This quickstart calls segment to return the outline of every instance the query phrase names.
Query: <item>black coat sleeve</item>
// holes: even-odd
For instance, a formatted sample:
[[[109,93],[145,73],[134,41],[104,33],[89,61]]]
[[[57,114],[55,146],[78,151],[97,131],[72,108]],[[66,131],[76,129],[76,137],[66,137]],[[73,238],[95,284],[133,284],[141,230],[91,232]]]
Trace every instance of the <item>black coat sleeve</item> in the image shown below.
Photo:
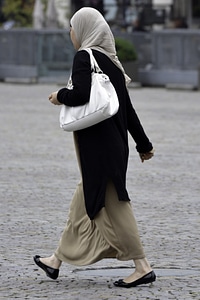
[[[136,144],[136,148],[139,153],[146,153],[152,150],[153,148],[152,144],[151,143],[146,135],[139,119],[131,103],[129,95],[127,95],[126,107],[127,109],[127,124],[129,133],[130,133],[134,140]]]
[[[78,51],[75,56],[74,58],[72,70],[72,78],[73,88],[72,90],[65,88],[59,89],[57,97],[59,102],[68,106],[78,106],[83,105],[89,101],[91,86],[91,72],[90,59],[89,54],[85,51]]]

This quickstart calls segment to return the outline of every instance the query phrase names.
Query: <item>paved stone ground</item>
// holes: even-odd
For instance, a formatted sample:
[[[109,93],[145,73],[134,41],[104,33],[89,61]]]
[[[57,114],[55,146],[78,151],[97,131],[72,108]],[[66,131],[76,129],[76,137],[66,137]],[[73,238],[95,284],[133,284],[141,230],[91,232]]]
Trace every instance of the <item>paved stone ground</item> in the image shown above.
[[[50,104],[47,99],[49,93],[60,88],[55,85],[19,85],[0,83],[0,139],[1,143],[0,152],[1,161],[0,170],[0,256],[0,299],[56,299],[60,300],[105,299],[151,299],[155,300],[176,299],[200,299],[200,262],[199,257],[200,243],[199,239],[200,181],[200,92],[194,92],[147,88],[129,90],[134,104],[144,126],[156,149],[155,158],[143,164],[140,163],[134,142],[130,139],[130,158],[127,182],[139,228],[148,259],[160,275],[152,286],[142,286],[126,290],[113,287],[114,280],[127,274],[127,267],[132,267],[132,262],[121,262],[114,260],[103,260],[90,268],[118,268],[110,277],[109,271],[105,269],[105,277],[89,271],[85,274],[80,272],[90,267],[80,268],[63,264],[59,279],[55,281],[48,279],[43,272],[34,265],[32,258],[35,254],[50,255],[55,249],[66,220],[70,201],[79,178],[79,174],[73,148],[72,134],[63,132],[58,125],[59,108]],[[191,271],[188,276],[183,270]],[[167,271],[162,274],[162,269]]]

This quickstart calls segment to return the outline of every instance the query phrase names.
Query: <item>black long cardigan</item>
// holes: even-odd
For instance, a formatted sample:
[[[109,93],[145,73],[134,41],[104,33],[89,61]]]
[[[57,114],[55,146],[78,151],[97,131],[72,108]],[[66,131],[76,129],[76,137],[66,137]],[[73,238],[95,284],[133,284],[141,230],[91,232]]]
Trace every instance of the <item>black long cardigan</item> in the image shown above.
[[[95,216],[105,205],[105,194],[107,182],[110,180],[114,183],[120,201],[130,201],[126,188],[126,175],[129,151],[128,144],[128,130],[135,141],[137,151],[141,153],[149,152],[153,147],[146,135],[135,111],[131,103],[130,98],[125,83],[124,77],[120,69],[105,55],[99,51],[93,50],[93,53],[100,67],[109,77],[116,90],[119,100],[119,110],[115,116],[89,128],[77,131],[78,140],[78,144],[80,155],[84,193],[87,215],[93,220]],[[74,58],[72,70],[73,91],[63,87],[58,93],[58,101],[68,106],[78,106],[87,103],[89,100],[91,84],[91,70],[89,54],[83,50],[77,52]]]

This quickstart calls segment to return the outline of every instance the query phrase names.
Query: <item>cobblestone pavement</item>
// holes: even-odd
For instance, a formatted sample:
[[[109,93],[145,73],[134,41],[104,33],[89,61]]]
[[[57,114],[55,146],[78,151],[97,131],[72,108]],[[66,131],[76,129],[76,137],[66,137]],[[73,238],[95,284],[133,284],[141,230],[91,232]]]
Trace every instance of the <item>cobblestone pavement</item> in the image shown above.
[[[20,85],[0,83],[1,96],[0,125],[0,138],[1,142],[0,153],[1,160],[0,171],[0,245],[0,299],[56,299],[60,300],[105,299],[151,299],[155,300],[176,299],[200,299],[200,262],[199,258],[200,248],[199,234],[200,188],[200,92],[188,91],[179,91],[149,88],[131,89],[130,93],[137,111],[148,135],[154,144],[156,150],[154,159],[141,164],[133,142],[130,138],[130,156],[127,183],[142,239],[148,259],[157,271],[158,279],[152,286],[141,286],[130,289],[121,289],[113,286],[113,281],[131,272],[132,262],[122,262],[115,260],[104,260],[92,266],[80,268],[63,264],[59,279],[55,281],[48,279],[43,272],[34,265],[32,258],[35,254],[50,255],[55,249],[66,220],[70,201],[79,178],[79,173],[75,157],[71,133],[64,132],[59,128],[58,121],[59,108],[50,104],[47,99],[49,93],[60,88],[55,85]],[[99,268],[103,274],[98,275]],[[85,274],[82,270],[89,270]]]

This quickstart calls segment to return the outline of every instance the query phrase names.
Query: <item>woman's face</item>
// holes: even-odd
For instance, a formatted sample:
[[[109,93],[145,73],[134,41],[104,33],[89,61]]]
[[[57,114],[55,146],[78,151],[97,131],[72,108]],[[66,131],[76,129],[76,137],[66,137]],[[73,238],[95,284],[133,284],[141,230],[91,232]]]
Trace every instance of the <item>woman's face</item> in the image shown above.
[[[76,38],[75,33],[72,27],[70,27],[70,37],[73,45],[76,50],[78,50],[80,47],[79,43],[78,43]]]

